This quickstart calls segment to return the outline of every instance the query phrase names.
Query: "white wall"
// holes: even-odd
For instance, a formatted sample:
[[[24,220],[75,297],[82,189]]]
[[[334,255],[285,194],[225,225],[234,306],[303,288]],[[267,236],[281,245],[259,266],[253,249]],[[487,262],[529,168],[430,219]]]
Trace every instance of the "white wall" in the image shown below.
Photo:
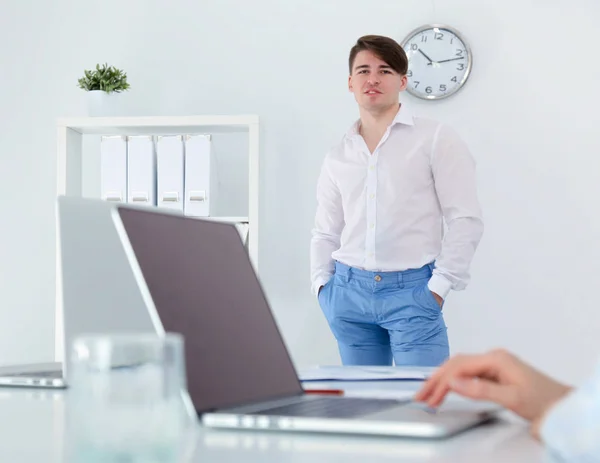
[[[467,291],[452,295],[445,310],[453,351],[477,351],[500,345],[510,348],[551,373],[578,381],[588,372],[600,351],[600,311],[596,289],[600,273],[600,173],[598,115],[600,68],[596,48],[600,7],[591,0],[558,1],[386,0],[370,4],[356,0],[189,0],[68,1],[3,0],[0,18],[0,211],[0,363],[51,359],[53,355],[55,138],[54,123],[57,116],[85,115],[84,95],[75,85],[83,69],[105,61],[127,70],[133,88],[128,97],[133,113],[153,115],[259,113],[263,125],[260,260],[264,284],[295,360],[300,364],[338,362],[336,347],[309,289],[309,241],[315,205],[314,189],[322,157],[358,114],[346,87],[348,50],[359,35],[376,32],[401,39],[409,30],[429,21],[444,22],[460,29],[471,42],[475,58],[473,74],[464,91],[444,102],[419,102],[406,95],[419,113],[451,122],[468,141],[479,164],[480,193],[486,216],[486,233],[472,267],[474,279]]]

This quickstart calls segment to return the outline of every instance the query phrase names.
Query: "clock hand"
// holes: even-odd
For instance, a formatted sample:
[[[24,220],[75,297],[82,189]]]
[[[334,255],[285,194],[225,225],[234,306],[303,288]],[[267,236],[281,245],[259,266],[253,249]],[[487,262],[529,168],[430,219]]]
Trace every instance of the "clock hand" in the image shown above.
[[[438,63],[450,62],[451,61],[464,59],[464,57],[457,57],[459,58],[445,59],[447,60],[438,61]]]
[[[433,62],[419,47],[418,51],[429,61],[428,65],[432,65]]]

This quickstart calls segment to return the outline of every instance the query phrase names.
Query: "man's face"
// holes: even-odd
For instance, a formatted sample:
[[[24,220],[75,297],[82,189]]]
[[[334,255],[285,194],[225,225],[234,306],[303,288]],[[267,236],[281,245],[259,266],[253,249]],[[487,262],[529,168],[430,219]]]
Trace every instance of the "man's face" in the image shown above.
[[[384,110],[393,105],[397,105],[399,101],[399,93],[405,89],[407,84],[407,76],[399,74],[395,71],[385,62],[379,58],[370,51],[364,50],[357,54],[353,64],[352,73],[349,78],[349,90],[354,93],[357,102],[359,106],[369,111],[375,111]]]

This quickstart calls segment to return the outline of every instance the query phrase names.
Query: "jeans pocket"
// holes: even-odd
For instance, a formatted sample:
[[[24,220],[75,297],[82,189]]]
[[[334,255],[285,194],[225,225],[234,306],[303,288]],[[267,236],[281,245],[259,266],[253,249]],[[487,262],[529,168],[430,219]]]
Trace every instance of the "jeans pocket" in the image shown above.
[[[331,285],[332,282],[335,277],[335,275],[333,275],[321,288],[318,293],[318,297],[317,298],[320,306],[323,311],[325,307],[324,301],[325,302],[326,300],[326,293]]]
[[[428,281],[422,285],[415,287],[413,291],[413,295],[416,303],[423,308],[428,310],[434,312],[439,315],[442,309],[440,305],[431,291],[428,286]]]

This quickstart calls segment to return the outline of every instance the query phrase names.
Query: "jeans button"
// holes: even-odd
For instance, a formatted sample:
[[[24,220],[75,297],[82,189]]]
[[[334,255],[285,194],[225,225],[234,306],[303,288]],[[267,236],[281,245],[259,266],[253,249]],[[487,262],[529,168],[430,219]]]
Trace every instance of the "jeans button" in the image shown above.
[[[374,277],[375,281],[380,282],[382,278],[381,277],[380,275],[377,275]]]

